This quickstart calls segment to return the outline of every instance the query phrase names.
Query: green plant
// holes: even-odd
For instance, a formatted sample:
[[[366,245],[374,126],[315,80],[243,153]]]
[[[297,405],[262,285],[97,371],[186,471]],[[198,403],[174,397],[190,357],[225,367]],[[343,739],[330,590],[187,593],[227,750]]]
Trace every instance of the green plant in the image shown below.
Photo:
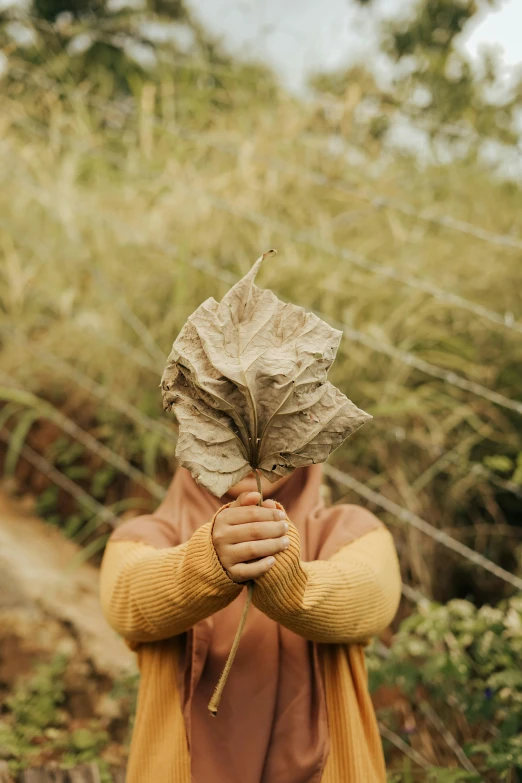
[[[41,745],[37,743],[42,740],[44,745],[52,745],[54,737],[61,736],[65,723],[65,713],[63,708],[65,696],[62,680],[68,660],[63,656],[58,656],[50,662],[40,664],[31,678],[25,682],[20,683],[19,687],[6,698],[7,718],[0,721],[0,757],[9,759],[10,765],[13,769],[19,769],[31,763],[32,759],[38,756],[41,751]]]
[[[69,735],[62,760],[64,766],[74,766],[75,764],[84,763],[97,760],[101,752],[108,743],[110,738],[106,730],[99,729],[94,721],[92,727],[76,729]]]
[[[9,766],[13,773],[46,760],[55,760],[64,768],[94,761],[98,764],[103,783],[110,783],[111,779],[108,763],[102,755],[112,739],[100,719],[94,718],[79,726],[72,725],[67,705],[67,693],[63,683],[68,661],[65,656],[58,655],[49,662],[39,664],[29,678],[20,682],[6,700],[0,726],[0,758],[8,760]],[[129,677],[115,682],[110,698],[123,703],[126,711],[133,711],[136,691],[135,678]]]
[[[396,128],[396,119],[408,117],[414,127],[425,129],[429,139],[444,143],[446,149],[452,145],[469,155],[476,154],[482,143],[484,135],[508,145],[516,144],[520,134],[516,119],[520,106],[520,82],[508,90],[501,90],[502,64],[492,50],[482,54],[479,63],[473,63],[458,44],[460,36],[478,15],[494,5],[494,0],[419,0],[409,5],[407,11],[388,18],[381,23],[382,49],[390,58],[390,69],[401,64],[384,88],[378,85],[372,71],[359,64],[343,70],[316,74],[311,80],[311,85],[318,93],[344,99],[346,112],[352,116],[353,122],[343,122],[353,135],[354,128],[363,125],[369,136],[380,140]]]
[[[113,687],[110,693],[111,697],[122,704],[130,716],[130,718],[126,733],[125,745],[130,746],[131,737],[133,728],[137,702],[139,685],[139,674],[132,674],[118,679],[114,682]]]
[[[516,781],[514,775],[522,772],[522,673],[520,667],[522,656],[522,596],[515,596],[496,607],[484,606],[478,608],[468,601],[453,600],[444,605],[429,602],[421,603],[417,611],[402,623],[384,660],[374,651],[369,664],[371,688],[376,691],[383,685],[395,684],[411,706],[416,721],[423,723],[423,704],[431,705],[472,762],[488,780]],[[440,782],[473,779],[473,774],[457,768],[446,772],[433,770],[433,779]]]
[[[506,476],[515,484],[522,485],[522,452],[519,452],[515,459],[511,458],[506,455],[493,455],[484,458],[484,463],[487,467],[504,475],[511,474]]]

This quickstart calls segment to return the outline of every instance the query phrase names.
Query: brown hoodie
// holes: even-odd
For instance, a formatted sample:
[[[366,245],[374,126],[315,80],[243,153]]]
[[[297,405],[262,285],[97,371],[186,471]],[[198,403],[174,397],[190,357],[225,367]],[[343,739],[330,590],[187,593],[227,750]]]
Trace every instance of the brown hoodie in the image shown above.
[[[384,783],[385,775],[381,744],[367,687],[362,643],[390,623],[400,599],[400,574],[391,535],[372,514],[356,506],[323,507],[320,497],[321,467],[298,469],[273,497],[285,508],[290,524],[290,548],[276,556],[276,565],[255,583],[253,604],[216,719],[208,715],[207,704],[226,660],[244,603],[245,591],[226,576],[213,549],[211,530],[214,516],[231,498],[217,499],[194,482],[187,470],[178,469],[165,500],[154,515],[139,517],[120,526],[111,537],[103,563],[101,584],[102,604],[110,622],[138,652],[141,682],[127,783],[335,783]]]

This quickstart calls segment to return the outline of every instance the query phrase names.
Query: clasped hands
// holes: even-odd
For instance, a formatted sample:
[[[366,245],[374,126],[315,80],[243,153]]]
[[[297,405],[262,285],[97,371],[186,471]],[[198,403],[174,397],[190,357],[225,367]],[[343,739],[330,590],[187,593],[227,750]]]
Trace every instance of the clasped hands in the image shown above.
[[[260,496],[259,492],[242,493],[230,506],[221,510],[216,516],[212,531],[214,547],[222,566],[231,580],[240,583],[258,578],[267,572],[275,563],[275,555],[288,547],[290,542],[286,534],[289,528],[285,512],[278,509],[274,500],[267,499],[258,507]]]

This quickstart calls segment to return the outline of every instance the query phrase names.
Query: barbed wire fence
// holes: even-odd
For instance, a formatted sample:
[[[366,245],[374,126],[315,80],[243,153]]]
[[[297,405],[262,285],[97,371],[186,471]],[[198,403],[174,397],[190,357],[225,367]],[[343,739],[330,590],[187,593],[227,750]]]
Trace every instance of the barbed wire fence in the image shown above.
[[[352,341],[361,343],[372,350],[386,355],[412,368],[418,369],[430,376],[444,381],[449,385],[475,394],[479,397],[520,413],[522,409],[522,404],[472,381],[453,372],[424,361],[410,352],[404,351],[335,319],[320,311],[314,310],[318,316],[327,320],[339,329]],[[238,280],[234,274],[203,259],[196,257],[187,262],[180,257],[177,247],[169,242],[156,240],[144,235],[140,240],[140,244],[155,248],[160,252],[198,269],[216,280],[228,285],[232,285]],[[133,314],[133,329],[139,337],[143,337],[142,342],[146,351],[150,357],[150,371],[160,371],[159,351],[145,325]],[[500,487],[518,497],[522,496],[522,489],[514,483],[498,477],[494,472],[479,464],[470,465],[470,473],[481,474]],[[123,237],[128,234],[127,226],[118,221],[113,215],[97,215],[79,205],[74,209],[87,215],[89,219],[102,220],[108,223],[113,231],[117,227]],[[449,462],[462,462],[462,458],[450,452],[438,454],[439,461],[445,459]],[[122,303],[121,294],[113,290],[114,297],[123,315],[128,314],[129,307]],[[100,280],[104,290],[108,290],[111,285],[98,269],[95,273]],[[131,347],[120,342],[118,349],[129,354]],[[222,199],[217,199],[217,206],[228,211],[229,207]],[[204,191],[197,191],[200,196],[210,198],[214,203],[214,196]],[[36,187],[35,193],[42,191]],[[142,360],[141,365],[149,363]]]
[[[330,466],[325,466],[325,472],[335,481],[351,489],[364,498],[387,511],[402,522],[411,525],[438,542],[518,589],[522,589],[522,580],[429,523],[417,515],[364,485],[348,474]],[[159,433],[175,441],[174,433],[165,425],[147,417],[132,406],[111,396],[103,387],[38,345],[35,355],[68,375],[68,377],[88,391],[147,428]],[[70,434],[99,455],[103,454],[115,466],[122,465],[121,469],[130,477],[148,488],[150,480],[148,476],[141,475],[131,466],[105,447],[93,443],[80,428],[57,411],[52,414],[55,421]],[[150,347],[152,339],[142,322],[135,315],[133,321],[136,327],[136,332]],[[216,278],[228,284],[237,281],[236,277],[227,275]],[[153,491],[156,497],[162,497],[164,491],[153,484]],[[194,266],[209,270],[208,265],[203,266],[199,260]],[[0,379],[12,384],[12,379],[6,378],[2,372]],[[159,350],[153,342],[153,353]],[[31,396],[27,399],[34,404],[35,400]],[[30,343],[26,340],[26,344],[30,349]],[[16,338],[21,341],[19,333]]]
[[[359,494],[377,505],[424,532],[439,542],[463,554],[472,562],[481,566],[520,589],[522,588],[522,580],[510,574],[489,561],[458,542],[449,543],[446,534],[425,522],[411,512],[399,506],[379,493],[375,493],[346,474],[342,475],[333,468],[326,468],[330,475]],[[225,270],[220,270],[201,259],[194,259],[190,264],[196,268],[211,274],[216,279],[228,284],[232,284],[237,281],[236,277]],[[147,349],[158,359],[158,349],[142,322],[134,315],[132,319],[136,333],[143,341]],[[81,383],[99,396],[103,394],[102,387],[84,376]],[[493,398],[488,396],[490,400],[505,407],[511,407],[512,401],[502,395],[497,400],[496,393],[492,392]],[[111,404],[127,415],[126,404],[113,401]],[[478,393],[473,384],[468,388],[480,396],[484,396],[484,387],[479,387]],[[162,242],[162,250],[172,253],[175,248]],[[522,412],[522,404],[514,404],[512,409],[518,412]],[[69,375],[78,379],[79,373],[69,368]],[[154,429],[164,434],[164,428],[156,423]],[[63,363],[56,357],[53,360],[55,367],[59,364],[63,367]],[[409,355],[405,363],[413,364]],[[139,415],[139,421],[143,424],[143,414]],[[132,406],[130,415],[136,417],[137,410],[132,413]],[[317,313],[324,318],[329,318],[323,313]],[[511,488],[518,492],[516,485]],[[338,325],[344,328],[343,323]],[[382,344],[378,347],[382,350]]]
[[[374,351],[385,354],[425,374],[443,381],[449,385],[471,393],[485,400],[522,415],[522,403],[463,376],[455,372],[426,361],[411,353],[376,338],[330,316],[326,316],[330,323],[343,332],[350,340],[360,343]],[[208,200],[213,206],[234,216],[243,218],[258,225],[269,228],[283,234],[290,240],[301,242],[300,236],[288,231],[275,221],[257,213],[239,211],[223,199],[216,197],[213,193],[187,185],[187,189]],[[198,259],[199,268],[204,271],[208,264],[204,259]],[[230,273],[222,270],[220,279],[225,281]],[[42,189],[33,184],[33,191],[43,193]],[[317,315],[324,318],[325,314],[315,309]],[[174,245],[170,245],[171,251],[177,251]],[[321,250],[322,246],[318,243],[316,248]],[[21,183],[24,188],[28,183]],[[128,312],[124,317],[129,318]],[[115,219],[111,216],[111,222]]]
[[[248,153],[251,160],[308,181],[322,188],[341,191],[352,197],[368,203],[377,209],[388,208],[406,215],[418,221],[424,222],[466,235],[495,246],[522,250],[522,238],[512,234],[495,232],[457,218],[450,214],[431,214],[427,211],[420,211],[408,203],[381,193],[371,193],[358,186],[288,162],[278,157],[259,154],[252,150]],[[429,282],[410,277],[400,277],[391,267],[372,266],[376,273],[392,277],[413,287],[421,286],[421,290],[450,304],[467,309],[502,326],[522,333],[522,324],[514,322],[513,313],[497,313],[435,286]],[[211,147],[225,154],[237,157],[239,153],[237,144],[216,140],[211,134],[193,130],[159,117],[152,117],[153,125],[169,134]],[[82,101],[102,111],[112,108],[111,103],[78,90],[78,96]],[[62,94],[60,82],[46,76],[41,85],[57,94]],[[35,79],[34,73],[18,68],[11,68],[12,75],[22,80]],[[370,263],[362,254],[350,253],[345,258],[363,266]],[[137,116],[136,110],[127,106],[127,114]],[[335,248],[332,252],[338,254],[346,253],[346,249]],[[115,153],[109,157],[117,163],[119,156]],[[310,241],[304,233],[302,242]],[[182,63],[177,63],[176,67],[183,67]],[[37,83],[42,77],[38,75]]]
[[[430,134],[436,133],[452,140],[458,138],[466,140],[477,139],[492,143],[494,138],[466,122],[462,123],[438,121],[419,116],[418,108],[396,101],[393,106],[397,115],[408,120],[413,126]],[[163,50],[156,49],[156,56],[161,64],[178,71],[201,72],[199,74],[237,79],[237,70],[232,64],[228,63],[210,61],[207,57],[199,58],[191,57],[189,62],[185,57],[174,56]],[[96,30],[89,32],[97,42],[103,42],[117,49],[121,49],[125,41],[119,30],[115,33],[113,20],[103,19],[97,21]],[[25,20],[41,30],[51,33],[63,51],[63,41],[58,34],[59,22],[53,23],[40,17],[35,16],[23,8],[22,15]],[[327,111],[336,110],[344,113],[347,108],[346,102],[337,97],[317,95],[314,100],[314,105]],[[141,17],[141,12],[128,8],[126,12],[127,17],[132,16]],[[244,50],[237,53],[240,59],[246,54],[247,58],[251,53],[247,44]],[[287,34],[297,37],[296,32],[290,28],[283,28]],[[68,69],[69,74],[76,87],[73,73]],[[258,41],[258,33],[254,40]],[[455,223],[454,228],[460,229]]]
[[[415,276],[399,273],[392,267],[372,262],[363,254],[317,239],[308,232],[297,232],[289,230],[284,224],[259,212],[241,210],[214,194],[193,188],[194,191],[208,199],[215,208],[280,234],[291,241],[344,260],[378,277],[392,280],[426,294],[446,305],[466,310],[504,329],[522,334],[522,324],[515,320],[512,312],[500,313],[448,291]],[[380,208],[385,206],[402,211],[418,220],[423,220],[473,236],[490,244],[522,250],[522,239],[506,234],[498,234],[456,219],[450,215],[430,216],[416,210],[412,206],[381,195],[369,196],[362,191],[300,167],[291,166],[281,159],[252,154],[252,158],[306,178],[310,178],[322,187],[340,188],[364,200],[373,199],[373,206]],[[508,399],[474,381],[464,378],[452,371],[441,368],[410,353],[376,341],[371,336],[343,324],[343,330],[349,338],[374,350],[379,350],[401,360],[422,372],[445,381],[449,384],[475,393],[492,402],[522,413],[522,403]],[[187,138],[201,145],[232,155],[238,156],[238,147],[217,142],[206,134],[176,125],[154,117],[154,125],[167,133]],[[83,95],[83,100],[102,110],[109,110],[112,104]],[[116,164],[124,164],[124,157],[110,152],[110,160]],[[47,88],[57,90],[59,86],[58,82],[46,80]],[[132,320],[133,316],[129,311],[121,313],[128,322]]]
[[[511,313],[500,313],[439,288],[428,281],[397,273],[393,268],[373,263],[364,256],[334,245],[324,245],[307,232],[292,232],[283,224],[263,214],[239,210],[214,194],[198,190],[215,208],[282,234],[290,240],[338,257],[363,269],[372,275],[393,280],[427,294],[446,305],[463,309],[504,329],[518,333],[522,332],[522,324],[516,321]],[[317,172],[293,167],[280,159],[252,155],[261,165],[269,164],[323,188],[338,189],[369,204],[376,209],[393,209],[414,218],[510,250],[522,250],[522,240],[514,235],[494,233],[447,215],[433,215],[418,211],[405,202],[358,189]],[[518,590],[522,590],[522,580],[414,513],[334,467],[326,466],[325,471],[329,478],[385,511],[402,524],[412,526],[438,543]],[[85,431],[49,403],[21,388],[14,378],[1,372],[0,382],[4,384],[7,397],[23,406],[36,408],[72,438],[142,487],[157,501],[165,496],[165,488]],[[522,403],[454,372],[424,361],[412,353],[399,349],[317,311],[319,317],[326,318],[350,339],[462,391],[476,396],[518,414],[522,414]],[[32,353],[38,361],[48,364],[101,402],[134,421],[136,425],[174,442],[177,438],[171,427],[143,413],[73,366],[18,331],[9,329],[22,348]],[[164,356],[146,327],[121,296],[116,300],[121,316],[132,329],[142,344],[145,355],[127,343],[104,336],[105,342],[117,350],[135,365],[153,372],[161,372]],[[116,515],[27,445],[20,445],[20,455],[51,481],[73,497],[98,520],[114,527],[119,522]],[[238,151],[206,136],[156,119],[155,123],[164,130],[231,154]],[[421,768],[429,769],[429,762],[383,723],[378,725],[382,735]],[[203,259],[195,258],[189,261],[179,260],[228,285],[237,281],[236,276]],[[518,497],[522,496],[520,487],[512,482],[505,482],[482,466],[473,465],[472,470],[480,469],[490,480],[501,481],[504,488]],[[403,596],[417,604],[427,600],[417,588],[403,583]],[[157,242],[153,245],[162,252],[177,255],[175,247],[169,243]],[[459,755],[461,749],[452,745],[461,766],[471,771],[465,756]],[[0,432],[0,440],[9,444],[10,432],[4,428]],[[111,153],[111,158],[116,164],[123,159]],[[438,725],[442,733],[446,727]]]

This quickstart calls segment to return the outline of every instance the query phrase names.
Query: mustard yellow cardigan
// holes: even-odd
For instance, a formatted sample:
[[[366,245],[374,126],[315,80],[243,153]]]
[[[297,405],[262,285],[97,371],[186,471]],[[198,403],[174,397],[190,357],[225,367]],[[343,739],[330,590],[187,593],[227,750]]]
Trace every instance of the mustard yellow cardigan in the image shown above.
[[[298,532],[290,522],[290,548],[276,556],[276,564],[256,582],[253,601],[269,617],[307,639],[318,642],[324,680],[330,739],[330,751],[321,783],[385,783],[386,777],[381,741],[368,689],[363,646],[369,637],[380,633],[391,621],[400,601],[401,581],[396,552],[391,535],[382,524],[343,547],[327,561],[301,562]],[[214,551],[210,521],[199,528],[186,544],[160,550],[142,542],[119,540],[108,543],[101,570],[101,602],[108,621],[137,651],[141,682],[126,783],[190,783],[190,761],[178,688],[177,665],[181,651],[180,635],[199,621],[224,608],[237,597],[242,588],[229,579]]]

